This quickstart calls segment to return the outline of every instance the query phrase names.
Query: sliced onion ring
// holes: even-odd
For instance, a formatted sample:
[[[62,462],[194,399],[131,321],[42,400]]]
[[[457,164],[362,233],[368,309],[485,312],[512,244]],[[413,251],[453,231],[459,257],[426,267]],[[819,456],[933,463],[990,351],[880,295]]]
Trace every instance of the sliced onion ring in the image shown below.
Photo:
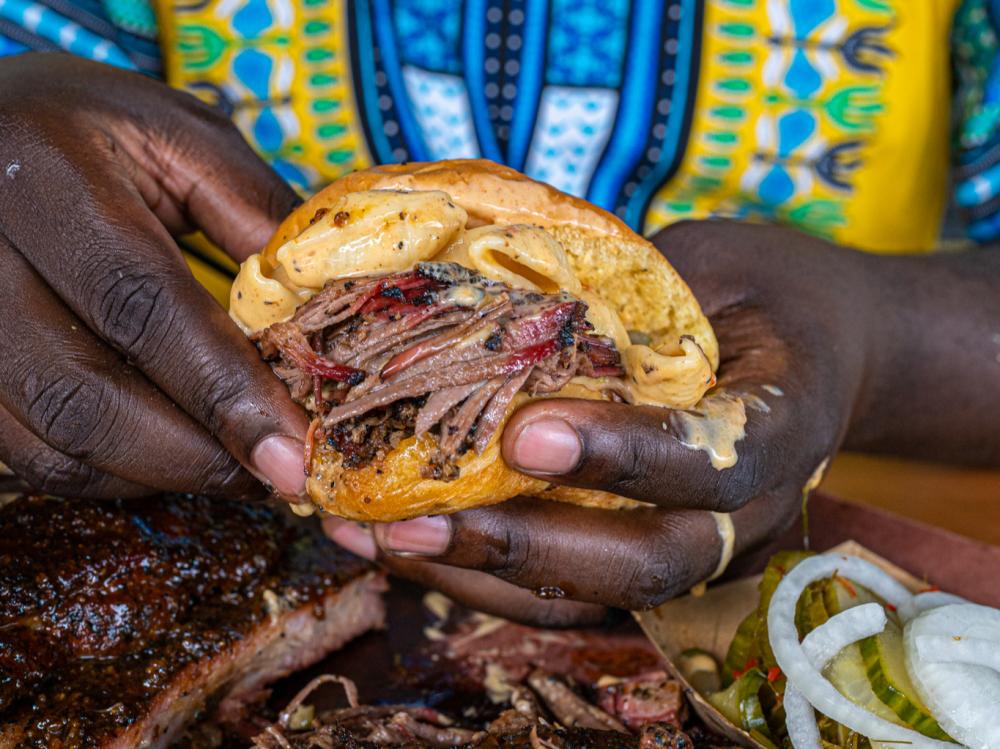
[[[972,637],[932,635],[918,635],[913,638],[917,654],[921,660],[929,662],[956,663],[987,667],[1000,672],[1000,640]]]
[[[844,648],[860,640],[883,631],[887,622],[884,609],[877,603],[869,603],[848,609],[832,617],[809,633],[802,642],[802,648],[814,668],[821,670]],[[794,749],[823,749],[813,708],[801,693],[790,682],[786,687],[783,702],[786,718],[786,728]]]
[[[904,648],[907,670],[917,692],[932,712],[939,725],[952,737],[975,749],[991,749],[1000,746],[1000,722],[996,719],[1000,701],[1000,674],[987,663],[970,664],[958,661],[925,660],[917,638],[934,636],[952,640],[956,647],[963,641],[984,640],[994,642],[994,650],[1000,649],[1000,611],[989,607],[966,603],[941,606],[924,612],[908,623],[904,630]]]
[[[904,624],[917,616],[924,611],[950,604],[969,603],[964,599],[955,595],[939,591],[930,591],[913,595],[909,601],[899,606],[897,613]]]
[[[905,587],[877,567],[856,557],[828,554],[805,559],[791,569],[778,585],[770,603],[767,620],[770,643],[777,662],[792,687],[799,690],[812,706],[835,721],[875,741],[901,742],[909,744],[911,749],[954,749],[955,744],[931,739],[915,731],[893,724],[851,703],[813,666],[798,639],[795,620],[797,602],[807,586],[815,581],[837,574],[864,586],[897,608],[912,597]]]

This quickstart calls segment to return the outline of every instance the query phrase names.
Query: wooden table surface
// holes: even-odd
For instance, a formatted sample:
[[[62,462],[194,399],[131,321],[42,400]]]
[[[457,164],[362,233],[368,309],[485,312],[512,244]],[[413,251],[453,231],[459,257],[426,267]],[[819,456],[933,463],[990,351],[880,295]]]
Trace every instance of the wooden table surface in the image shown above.
[[[826,493],[850,501],[882,508],[903,516],[951,530],[960,534],[1000,546],[1000,471],[973,470],[846,453],[842,453],[832,463],[821,488]]]

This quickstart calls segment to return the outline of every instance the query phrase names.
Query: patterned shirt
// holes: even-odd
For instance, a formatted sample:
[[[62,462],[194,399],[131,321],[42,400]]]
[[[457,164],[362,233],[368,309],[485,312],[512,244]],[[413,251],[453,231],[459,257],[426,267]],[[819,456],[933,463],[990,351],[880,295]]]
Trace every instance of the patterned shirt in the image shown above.
[[[307,194],[344,172],[374,163],[480,156],[503,162],[613,211],[646,234],[679,219],[720,216],[780,222],[863,249],[886,252],[932,249],[939,241],[951,183],[970,236],[979,241],[1000,237],[1000,0],[256,0],[113,0],[0,0],[0,55],[33,49],[61,49],[156,76],[226,110],[259,153],[293,186]]]

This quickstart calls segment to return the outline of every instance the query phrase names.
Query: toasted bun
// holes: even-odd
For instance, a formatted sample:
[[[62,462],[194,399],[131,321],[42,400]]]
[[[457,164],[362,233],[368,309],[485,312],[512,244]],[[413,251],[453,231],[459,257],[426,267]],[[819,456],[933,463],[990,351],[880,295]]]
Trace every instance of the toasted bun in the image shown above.
[[[483,160],[457,160],[376,167],[344,176],[311,198],[286,218],[262,253],[262,264],[274,265],[276,250],[307,228],[319,209],[330,208],[345,194],[368,190],[441,190],[469,214],[469,225],[532,223],[545,229],[562,244],[582,285],[596,292],[618,312],[626,328],[648,333],[654,347],[676,345],[683,335],[695,339],[715,371],[718,365],[718,345],[709,323],[687,285],[654,246],[608,212],[505,167]],[[636,503],[602,492],[556,487],[508,468],[500,454],[501,428],[480,456],[470,450],[458,462],[460,477],[448,482],[422,478],[420,472],[435,444],[429,435],[404,440],[382,463],[352,470],[342,469],[338,453],[321,443],[314,452],[307,488],[314,503],[329,513],[356,520],[392,521],[430,514],[442,514],[503,501],[519,494],[616,509]],[[515,400],[507,416],[530,398],[521,393]]]

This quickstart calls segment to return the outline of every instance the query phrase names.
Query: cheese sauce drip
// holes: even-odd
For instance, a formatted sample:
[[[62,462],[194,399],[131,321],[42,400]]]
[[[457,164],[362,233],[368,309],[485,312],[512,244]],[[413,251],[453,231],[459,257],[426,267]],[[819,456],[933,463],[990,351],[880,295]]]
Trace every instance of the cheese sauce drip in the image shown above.
[[[671,419],[679,441],[687,448],[706,452],[714,469],[719,470],[733,467],[739,461],[735,444],[745,437],[745,425],[747,420],[746,407],[743,399],[738,395],[722,390],[703,397],[695,408],[673,412]]]
[[[230,315],[248,335],[290,318],[297,307],[317,293],[328,280],[373,273],[403,271],[422,261],[454,262],[514,287],[548,293],[565,291],[588,304],[587,318],[597,334],[611,338],[620,352],[627,377],[612,384],[604,378],[573,378],[574,391],[604,396],[609,386],[632,403],[684,409],[694,407],[715,381],[710,361],[692,337],[684,336],[674,345],[652,348],[645,333],[627,330],[618,313],[594,290],[586,288],[577,277],[565,249],[547,230],[529,224],[491,225],[468,228],[468,214],[443,191],[370,190],[344,195],[331,208],[318,210],[308,227],[277,250],[272,265],[258,254],[244,262],[231,290]],[[449,301],[459,306],[477,306],[484,292],[471,286],[457,286],[447,292]]]

